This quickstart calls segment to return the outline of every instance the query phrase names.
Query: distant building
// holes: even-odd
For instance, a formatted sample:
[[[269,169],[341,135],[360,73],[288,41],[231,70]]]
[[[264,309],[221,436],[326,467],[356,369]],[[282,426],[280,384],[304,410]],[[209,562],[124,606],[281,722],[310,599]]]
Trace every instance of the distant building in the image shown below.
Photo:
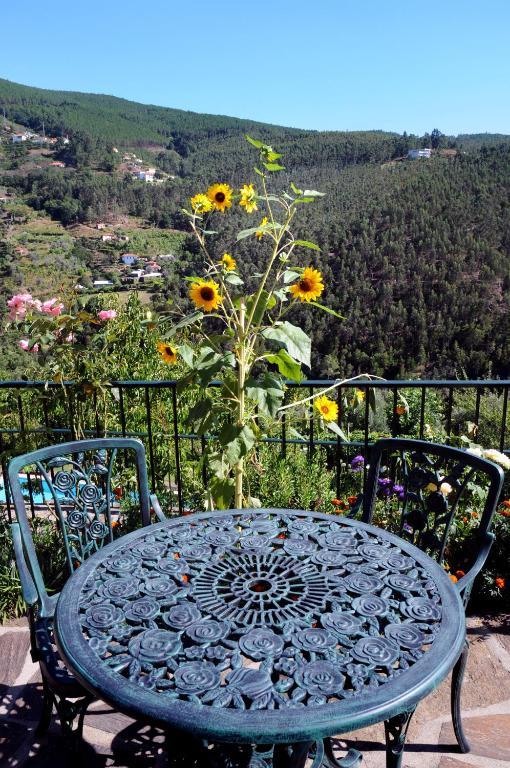
[[[113,285],[113,282],[108,280],[96,280],[92,283],[94,287],[102,287],[109,286]]]
[[[121,260],[123,264],[130,266],[134,265],[137,261],[138,259],[137,255],[130,253],[126,253],[121,256]]]
[[[140,280],[144,281],[147,280],[161,278],[164,276],[159,272],[145,272],[140,275]]]
[[[142,170],[138,171],[136,175],[139,179],[144,181],[150,183],[154,181],[155,171],[153,172],[151,168],[150,170]]]
[[[421,149],[412,149],[408,150],[408,154],[407,155],[408,159],[430,158],[432,152],[431,148],[423,148]]]
[[[130,239],[129,236],[125,235],[118,235],[117,238],[119,241],[120,242],[128,243]]]
[[[110,242],[116,240],[116,236],[112,234],[103,234],[101,237],[102,242]]]
[[[103,230],[106,228],[106,224],[102,222],[97,222],[95,226],[97,227],[95,228],[99,230]]]
[[[13,143],[17,143],[27,141],[28,137],[29,138],[27,133],[16,133],[11,136],[11,140]]]
[[[64,168],[66,167],[64,162],[59,161],[54,161],[50,163],[50,166],[55,167]]]

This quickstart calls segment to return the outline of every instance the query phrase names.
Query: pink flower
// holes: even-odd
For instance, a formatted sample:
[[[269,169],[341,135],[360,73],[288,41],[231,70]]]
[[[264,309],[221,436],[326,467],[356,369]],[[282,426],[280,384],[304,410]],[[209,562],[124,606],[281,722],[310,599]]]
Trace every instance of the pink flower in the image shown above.
[[[108,310],[101,310],[98,314],[98,316],[99,320],[103,321],[107,321],[116,318],[117,314],[117,313],[114,309],[110,309]]]
[[[37,353],[39,350],[39,346],[37,343],[32,346],[31,347],[28,339],[19,339],[18,344],[22,350],[31,352],[32,353]]]
[[[57,298],[53,298],[42,303],[41,307],[41,311],[44,313],[55,317],[61,314],[61,313],[64,308],[64,306],[61,302],[57,303]]]
[[[69,343],[74,343],[76,339],[76,338],[75,334],[71,333],[64,339],[64,340]]]
[[[13,295],[11,299],[7,301],[7,305],[9,308],[9,318],[11,321],[15,321],[19,319],[24,319],[28,308],[33,305],[33,299],[31,294],[27,293]]]

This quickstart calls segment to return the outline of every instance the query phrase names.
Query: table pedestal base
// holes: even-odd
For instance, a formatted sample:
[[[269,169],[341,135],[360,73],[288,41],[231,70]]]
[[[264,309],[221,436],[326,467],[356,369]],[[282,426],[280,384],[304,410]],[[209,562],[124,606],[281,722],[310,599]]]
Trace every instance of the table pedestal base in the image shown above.
[[[167,752],[169,768],[306,768],[356,768],[361,764],[362,756],[357,750],[351,749],[341,760],[334,757],[332,750],[328,749],[326,754],[323,741],[311,742],[302,742],[291,745],[278,744],[274,746],[270,745],[258,745],[253,747],[249,745],[210,744],[200,739],[190,739],[188,744],[182,744],[183,737],[170,732],[167,736]]]

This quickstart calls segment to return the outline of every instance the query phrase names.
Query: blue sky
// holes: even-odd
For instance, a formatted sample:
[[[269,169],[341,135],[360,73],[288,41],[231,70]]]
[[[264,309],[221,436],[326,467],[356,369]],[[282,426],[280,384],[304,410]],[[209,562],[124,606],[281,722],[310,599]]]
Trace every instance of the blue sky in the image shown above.
[[[54,0],[50,3],[28,0],[3,4],[0,16],[1,57],[0,77],[39,87],[113,94],[137,101],[203,112],[231,115],[302,128],[349,130],[379,129],[422,133],[436,127],[448,134],[484,131],[510,133],[510,2],[506,0],[335,0],[225,0],[216,3],[199,0]]]

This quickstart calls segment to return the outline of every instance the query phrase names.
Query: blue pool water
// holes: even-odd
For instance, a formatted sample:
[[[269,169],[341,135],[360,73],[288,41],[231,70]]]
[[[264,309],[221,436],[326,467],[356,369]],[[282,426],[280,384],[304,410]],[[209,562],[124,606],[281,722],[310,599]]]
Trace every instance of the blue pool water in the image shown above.
[[[46,481],[42,480],[43,481],[32,481],[32,496],[34,504],[43,504],[51,500],[52,498],[51,492]],[[6,494],[2,479],[0,481],[0,504],[5,503],[6,501]],[[29,488],[27,480],[22,480],[21,483],[24,495],[29,500]],[[57,496],[61,495],[57,490]]]

